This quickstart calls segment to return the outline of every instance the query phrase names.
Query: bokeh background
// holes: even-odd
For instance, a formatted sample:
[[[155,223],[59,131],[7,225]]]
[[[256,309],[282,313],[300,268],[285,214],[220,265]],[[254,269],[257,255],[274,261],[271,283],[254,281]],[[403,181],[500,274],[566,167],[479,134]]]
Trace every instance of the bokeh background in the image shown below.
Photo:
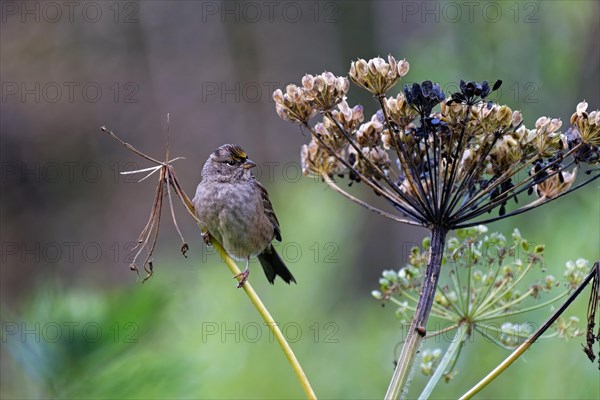
[[[142,286],[128,267],[133,243],[147,219],[155,186],[153,178],[138,184],[117,172],[150,166],[98,130],[104,124],[147,153],[162,158],[167,131],[166,116],[170,112],[171,154],[187,158],[176,163],[177,174],[190,196],[199,180],[201,165],[213,149],[226,142],[240,144],[259,165],[260,179],[268,189],[281,223],[284,240],[279,247],[299,285],[268,285],[255,261],[251,281],[288,337],[317,394],[323,398],[382,398],[391,375],[401,330],[392,307],[383,308],[370,295],[382,270],[402,266],[412,245],[419,243],[427,232],[391,222],[349,203],[315,180],[300,177],[299,149],[310,137],[276,116],[271,91],[324,69],[345,76],[352,59],[391,55],[409,60],[411,68],[405,83],[433,79],[450,91],[459,79],[505,81],[497,100],[522,111],[529,127],[542,115],[562,118],[565,125],[578,102],[586,98],[592,110],[600,107],[600,9],[597,1],[456,2],[434,1],[342,1],[202,2],[186,1],[68,2],[6,1],[1,4],[0,67],[2,87],[1,112],[1,324],[1,398],[300,398],[303,394],[287,362],[243,292],[235,289],[229,272],[212,251],[204,247],[196,226],[178,206],[179,223],[191,248],[186,259],[180,255],[177,233],[165,218],[154,262],[156,275]],[[554,338],[538,344],[483,392],[479,398],[600,398],[598,368],[587,361],[578,339],[565,342]],[[547,270],[559,277],[567,259],[600,259],[600,198],[597,183],[538,210],[489,226],[507,235],[517,226],[530,241],[547,244]],[[456,379],[435,389],[434,398],[455,398],[469,388],[509,353],[477,337],[467,346],[460,359]],[[348,102],[376,111],[372,97],[353,86]],[[582,297],[570,310],[584,320],[587,303]],[[550,311],[524,315],[524,321],[540,324]],[[426,380],[416,373],[410,394],[416,396]],[[359,186],[353,192],[369,197]]]

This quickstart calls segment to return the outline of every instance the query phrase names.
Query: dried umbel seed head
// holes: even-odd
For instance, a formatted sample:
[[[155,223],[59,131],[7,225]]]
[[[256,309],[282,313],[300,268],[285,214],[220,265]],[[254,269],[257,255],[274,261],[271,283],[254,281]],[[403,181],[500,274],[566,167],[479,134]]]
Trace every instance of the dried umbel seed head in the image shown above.
[[[568,190],[573,184],[576,178],[576,169],[573,172],[561,171],[534,186],[535,191],[539,198],[547,199],[551,199]]]
[[[465,119],[465,117],[469,108],[465,105],[451,101],[451,98],[441,102],[440,107],[442,116],[442,120],[450,126],[459,127]],[[472,119],[472,112],[471,117]]]
[[[318,150],[319,152],[318,145],[314,141],[310,141],[308,145],[306,144],[302,145],[301,150],[301,163],[302,171],[305,176],[309,175],[309,173],[319,173],[316,170],[314,161],[316,158]]]
[[[357,128],[364,120],[363,106],[357,105],[352,108],[351,109],[345,100],[344,100],[337,105],[337,110],[333,110],[331,114],[334,120],[338,122],[347,132],[354,132]],[[334,122],[327,116],[323,118],[323,125],[329,130],[339,130]]]
[[[370,121],[360,126],[356,134],[356,141],[360,147],[375,147],[381,143],[381,134],[384,128],[382,121],[379,115],[375,113],[372,117]]]
[[[516,128],[521,125],[522,121],[523,121],[523,117],[521,112],[517,110],[515,110],[512,115],[512,126]]]
[[[534,137],[534,144],[541,157],[551,157],[561,150],[565,149],[565,139],[558,130],[562,125],[562,120],[555,118],[541,117],[535,122],[536,129],[531,132]]]
[[[317,111],[307,100],[304,95],[304,89],[292,84],[291,84],[286,87],[286,91],[285,95],[280,89],[275,90],[273,94],[273,99],[275,102],[277,114],[283,119],[294,122],[305,123],[309,121],[317,112]]]
[[[583,163],[594,164],[600,162],[600,112],[587,113],[587,103],[581,103],[572,118],[573,127],[563,135],[560,131],[562,123],[560,119],[544,117],[538,119],[533,130],[524,126],[522,113],[489,100],[490,94],[500,87],[501,80],[492,85],[487,82],[461,81],[459,91],[446,95],[438,84],[428,81],[405,86],[403,92],[392,97],[384,97],[384,92],[396,84],[408,70],[408,63],[389,56],[387,60],[377,57],[367,61],[360,59],[352,63],[349,75],[350,80],[375,95],[380,108],[366,123],[363,108],[359,106],[350,107],[345,98],[349,81],[328,72],[316,76],[304,75],[301,87],[290,85],[284,93],[277,90],[274,94],[278,112],[282,118],[302,123],[304,131],[310,132],[313,140],[302,149],[303,172],[318,174],[339,193],[351,200],[398,221],[429,227],[443,226],[452,229],[471,226],[475,223],[490,222],[521,213],[586,184],[598,178],[598,169],[585,170],[586,174],[592,176],[579,186],[573,184],[575,173],[565,170]],[[325,174],[345,176],[347,172],[349,181],[363,184],[391,204],[401,216],[395,216],[359,200],[339,187],[336,181],[327,179]],[[517,197],[535,193],[540,197],[524,205],[519,204]],[[319,112],[323,115],[321,123],[309,124],[307,119]],[[498,216],[484,216],[497,209]],[[441,111],[434,110],[439,103]],[[533,167],[531,174],[524,172]]]
[[[494,133],[505,132],[513,128],[513,112],[508,106],[504,105],[490,104],[481,102],[471,107],[471,114],[472,118],[468,123],[475,129],[480,129],[486,132]]]
[[[390,161],[388,153],[382,147],[364,147],[361,151],[363,156],[358,156],[354,148],[350,147],[349,150],[350,158],[353,162],[353,167],[359,172],[365,176],[373,177],[376,179],[380,179],[380,173],[373,168],[369,161],[375,165],[382,172],[387,175],[390,167]]]
[[[400,127],[406,127],[410,123],[417,117],[417,113],[415,111],[408,103],[403,93],[399,93],[396,97],[390,97],[385,100],[384,105],[386,108],[386,112],[390,119]]]
[[[351,63],[351,67],[349,73],[350,78],[353,82],[369,91],[375,95],[382,95],[399,81],[401,77],[405,76],[408,72],[409,68],[409,64],[404,60],[397,61],[393,56],[389,55],[387,63],[384,59],[378,57],[371,59],[367,62],[363,58]]]
[[[339,160],[339,158],[344,158],[347,153],[348,143],[345,137],[340,133],[338,128],[330,122],[328,129],[325,123],[317,123],[314,128],[315,135],[309,144],[302,147],[301,152],[301,164],[304,175],[314,174],[318,176],[322,174],[326,174],[330,176],[344,174],[347,168]]]
[[[582,141],[587,144],[596,147],[600,147],[600,112],[598,110],[587,113],[588,103],[584,101],[578,104],[576,111],[571,117],[570,121],[573,126],[576,127]]]
[[[317,123],[314,128],[315,133],[317,134],[319,139],[317,142],[319,146],[330,149],[338,153],[342,152],[348,145],[348,143],[346,139],[336,126],[329,125],[329,129],[325,123]]]
[[[501,174],[508,170],[520,161],[522,157],[522,146],[514,137],[509,134],[507,134],[498,139],[494,147],[490,152],[491,164],[490,172],[497,174]]]
[[[334,107],[343,100],[349,89],[349,82],[347,78],[343,77],[337,77],[330,72],[325,72],[314,77],[308,74],[303,77],[302,82],[304,93],[304,99],[317,110],[322,112],[327,111]]]
[[[303,145],[301,148],[301,165],[304,176],[313,174],[320,177],[323,173],[327,175],[332,176],[344,173],[346,169],[337,159],[334,155],[330,154],[328,150],[324,148],[313,139],[308,145]]]

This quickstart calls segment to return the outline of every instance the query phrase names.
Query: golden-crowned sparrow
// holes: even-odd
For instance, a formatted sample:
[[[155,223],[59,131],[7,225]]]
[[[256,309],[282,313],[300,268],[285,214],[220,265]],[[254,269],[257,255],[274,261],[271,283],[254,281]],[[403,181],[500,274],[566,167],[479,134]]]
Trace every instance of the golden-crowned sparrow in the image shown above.
[[[249,159],[243,149],[235,145],[225,144],[213,152],[204,165],[201,175],[201,181],[198,186],[193,202],[199,219],[210,235],[216,239],[233,258],[246,261],[246,270],[235,277],[242,276],[237,287],[241,288],[249,276],[249,258],[257,255],[269,282],[273,284],[277,274],[287,283],[296,282],[293,276],[271,244],[273,239],[281,240],[279,223],[265,189],[252,174],[250,169],[257,165]]]

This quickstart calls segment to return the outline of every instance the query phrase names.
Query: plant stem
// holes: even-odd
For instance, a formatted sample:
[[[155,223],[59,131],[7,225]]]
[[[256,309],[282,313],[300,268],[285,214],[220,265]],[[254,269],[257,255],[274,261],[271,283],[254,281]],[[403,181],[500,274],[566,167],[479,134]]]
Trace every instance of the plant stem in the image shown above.
[[[264,305],[261,300],[248,281],[242,287],[251,301],[277,340],[281,348],[292,367],[308,399],[315,399],[317,398],[299,362],[285,338],[280,329],[267,309]],[[228,267],[233,275],[239,275],[241,272],[234,261],[217,241],[211,238],[211,243],[223,261]]]
[[[299,362],[277,324],[261,300],[248,281],[242,286],[250,300],[255,307],[278,342],[281,348],[293,369],[308,399],[315,399],[317,398]],[[242,273],[235,262],[229,255],[218,241],[211,237],[211,244],[234,276]],[[193,217],[202,230],[201,223],[196,216],[194,205],[187,195],[180,186],[176,178],[172,178],[171,182],[189,214]]]
[[[419,397],[419,400],[424,400],[428,398],[447,368],[455,357],[461,345],[464,336],[468,330],[468,325],[462,322],[459,326],[455,335],[446,352],[426,386]]]
[[[511,354],[499,365],[472,388],[461,397],[460,400],[466,400],[471,398],[485,387],[501,374],[530,347],[539,339],[542,335],[558,318],[579,295],[594,276],[596,269],[600,267],[595,264],[588,275],[571,295],[551,316],[547,321]]]
[[[443,252],[447,230],[439,226],[435,226],[431,228],[431,244],[429,260],[426,272],[424,278],[422,291],[419,300],[416,311],[407,334],[404,344],[385,397],[388,400],[394,400],[398,398],[402,389],[406,384],[415,356],[426,333],[425,328],[432,306],[436,290],[441,267]]]
[[[299,362],[277,324],[261,300],[248,281],[242,286],[250,300],[257,310],[277,340],[281,348],[293,369],[308,399],[315,399],[317,398]],[[242,273],[235,262],[229,255],[218,241],[211,236],[211,244],[234,276]],[[172,180],[177,193],[180,197],[189,214],[194,218],[202,230],[201,221],[198,220],[193,203],[179,185],[176,178]]]

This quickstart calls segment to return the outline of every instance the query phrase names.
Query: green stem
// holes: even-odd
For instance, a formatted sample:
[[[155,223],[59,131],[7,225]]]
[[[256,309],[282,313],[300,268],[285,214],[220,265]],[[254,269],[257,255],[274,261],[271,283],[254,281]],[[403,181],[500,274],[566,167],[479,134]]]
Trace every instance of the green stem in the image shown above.
[[[516,287],[517,285],[525,276],[533,266],[536,262],[530,262],[526,268],[526,269],[522,271],[516,280],[511,283],[511,285],[502,292],[499,296],[498,294],[504,284],[504,280],[499,288],[495,290],[493,294],[487,297],[487,300],[482,303],[478,308],[478,313],[482,313],[492,306],[501,299],[508,293]],[[498,271],[501,269],[499,267]]]
[[[433,302],[431,312],[437,317],[451,321],[455,321],[456,319],[455,317],[447,313],[445,309]],[[408,306],[406,307],[412,311],[416,311],[416,306],[418,303],[418,299],[415,298],[407,292],[403,292],[402,295],[403,296],[415,303],[415,307]],[[403,306],[401,302],[393,298],[389,299],[399,306]]]
[[[492,343],[503,349],[507,350],[512,351],[517,347],[513,346],[510,346],[503,343],[499,340],[490,335],[484,330],[481,328],[484,328],[494,330],[499,333],[503,332],[498,328],[494,329],[495,328],[489,328],[488,326],[484,326],[474,325],[474,330],[481,334],[481,335]]]
[[[478,310],[486,303],[489,298],[494,296],[505,285],[505,281],[503,280],[498,288],[494,288],[494,285],[486,285],[484,280],[483,280],[480,287],[486,290],[479,290],[479,294],[473,301],[471,308],[472,311]],[[502,263],[503,262],[499,261],[493,277],[491,282],[496,282],[497,278],[499,274],[502,269]],[[490,268],[488,269],[488,273],[493,268],[490,264]],[[492,293],[492,295],[488,294]]]
[[[299,362],[280,329],[267,309],[257,294],[248,281],[242,286],[250,300],[257,310],[277,340],[281,348],[293,369],[308,399],[315,399],[317,398]],[[234,275],[239,275],[241,272],[233,260],[219,243],[211,237],[211,243],[223,261]]]
[[[467,281],[467,288],[465,292],[466,302],[466,308],[465,315],[469,316],[472,310],[471,293],[472,275],[473,265],[469,264],[467,267],[468,272]]]
[[[460,325],[460,323],[455,323],[455,324],[448,326],[439,330],[428,333],[427,334],[425,338],[426,339],[428,339],[437,336],[441,334],[455,329],[459,327]]]
[[[482,332],[482,328],[486,330],[486,331],[490,330],[500,334],[509,334],[513,336],[515,336],[519,338],[525,339],[529,336],[528,335],[527,333],[523,333],[515,332],[508,333],[501,328],[492,324],[485,324],[477,322],[476,326],[480,329],[477,331]],[[513,350],[517,347],[513,346],[509,347],[505,346],[502,347],[508,348],[511,350]],[[483,335],[487,338],[491,337],[488,335]]]
[[[463,341],[463,339],[468,330],[468,325],[462,322],[459,326],[455,335],[446,352],[426,386],[423,390],[419,397],[419,400],[424,400],[428,398],[447,368],[455,357]]]
[[[444,227],[434,226],[431,231],[432,236],[429,260],[426,272],[424,278],[422,291],[419,300],[416,311],[407,334],[404,344],[385,397],[388,400],[393,400],[398,399],[401,391],[405,386],[417,352],[426,333],[425,328],[432,306],[437,286],[438,279],[440,274],[443,252],[447,230]]]
[[[501,317],[503,318],[512,316],[532,311],[537,309],[542,308],[553,303],[562,298],[568,294],[568,292],[563,292],[563,293],[553,298],[542,303],[515,311],[510,312],[506,313],[496,314],[491,312],[481,316],[477,316],[476,319],[477,323]]]
[[[482,318],[489,317],[490,315],[494,315],[501,311],[511,307],[512,306],[521,302],[526,298],[530,296],[533,292],[533,289],[528,289],[525,293],[518,297],[486,313],[483,313],[479,316]],[[500,298],[499,298],[494,301],[496,302],[500,300]],[[490,303],[491,306],[494,303]]]
[[[460,310],[461,310],[460,315],[467,315],[467,307],[464,305],[466,300],[468,303],[469,298],[463,299],[462,292],[462,286],[460,278],[460,273],[459,268],[454,268],[454,270],[449,272],[454,286],[454,289],[457,294],[459,306]]]
[[[293,369],[308,399],[315,399],[317,398],[299,362],[277,324],[261,300],[248,281],[242,286],[250,300],[255,307],[278,342],[281,348]],[[211,244],[234,276],[240,275],[241,272],[234,260],[228,254],[219,242],[211,236]],[[195,206],[184,191],[178,186],[178,182],[174,180],[176,184],[175,187],[178,194],[188,212],[200,227],[202,230],[202,224],[195,212]]]
[[[442,288],[438,286],[438,290],[441,295],[445,298],[448,303],[449,306],[453,309],[455,314],[458,315],[462,315],[461,310],[456,306],[455,302],[448,298],[448,297]],[[445,311],[445,308],[442,306],[438,306],[441,308]],[[434,303],[435,307],[436,303]]]

